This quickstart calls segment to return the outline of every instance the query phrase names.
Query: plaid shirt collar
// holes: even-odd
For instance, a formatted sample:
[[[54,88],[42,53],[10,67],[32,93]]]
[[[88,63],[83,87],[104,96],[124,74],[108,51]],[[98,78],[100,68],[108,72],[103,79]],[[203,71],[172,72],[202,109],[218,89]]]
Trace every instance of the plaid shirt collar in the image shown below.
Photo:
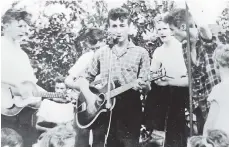
[[[114,54],[118,57],[120,57],[127,53],[128,49],[136,47],[132,41],[129,41],[127,47],[126,49],[126,47],[121,50],[122,51],[117,51],[116,48],[116,46],[113,47],[112,50]]]

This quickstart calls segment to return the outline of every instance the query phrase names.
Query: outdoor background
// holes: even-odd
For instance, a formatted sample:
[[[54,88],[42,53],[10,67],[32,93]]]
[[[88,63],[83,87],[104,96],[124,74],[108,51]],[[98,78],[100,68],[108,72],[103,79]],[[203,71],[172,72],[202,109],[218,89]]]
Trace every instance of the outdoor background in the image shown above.
[[[160,19],[157,15],[171,10],[177,7],[179,7],[180,3],[173,0],[134,0],[130,1],[122,0],[124,1],[119,0],[115,2],[110,2],[107,0],[77,0],[73,1],[65,0],[27,0],[16,1],[11,5],[10,3],[9,9],[22,9],[32,14],[31,20],[32,24],[26,36],[24,36],[20,42],[22,49],[28,54],[35,73],[38,79],[38,84],[45,89],[49,91],[53,91],[54,79],[60,75],[66,76],[71,67],[83,53],[87,52],[87,48],[84,43],[84,38],[81,36],[88,27],[97,27],[106,30],[106,20],[108,11],[113,7],[117,6],[121,6],[128,9],[130,12],[132,22],[130,36],[135,44],[143,47],[148,51],[150,56],[157,47],[161,45],[160,41],[157,37],[154,28],[155,28],[153,20]],[[222,43],[229,43],[229,1],[226,3],[220,11],[220,15],[213,21],[208,23],[214,34]],[[4,29],[4,25],[2,25],[2,30]]]

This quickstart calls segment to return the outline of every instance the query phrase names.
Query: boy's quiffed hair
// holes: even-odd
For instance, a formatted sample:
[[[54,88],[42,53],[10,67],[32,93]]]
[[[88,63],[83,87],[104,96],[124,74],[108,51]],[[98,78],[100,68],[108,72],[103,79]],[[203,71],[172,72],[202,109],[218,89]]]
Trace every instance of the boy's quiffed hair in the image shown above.
[[[191,28],[196,27],[193,20],[192,16],[190,12],[189,11],[187,17],[186,14],[186,9],[181,9],[182,8],[178,9],[175,9],[173,10],[164,17],[164,22],[170,24],[168,25],[173,25],[178,28],[182,25],[180,24],[185,24],[186,22],[186,18],[188,21],[190,29]]]
[[[4,147],[4,146],[15,147],[20,146],[18,147],[23,147],[23,140],[21,135],[20,135],[14,130],[10,128],[2,128],[1,131],[1,146]]]
[[[55,79],[55,83],[65,83],[65,77],[61,76],[59,76]]]
[[[124,8],[114,8],[110,10],[108,14],[108,22],[107,22],[109,26],[110,24],[110,20],[113,20],[114,21],[118,19],[121,21],[124,21],[126,19],[128,20],[128,24],[132,23],[131,22],[128,10]]]
[[[219,46],[218,44],[218,46],[214,52],[214,58],[217,63],[222,67],[227,68],[229,68],[229,45],[220,44]]]
[[[208,139],[212,141],[215,145],[215,146],[220,147],[229,147],[229,138],[227,134],[223,131],[221,130],[217,130],[218,129],[214,130],[209,130],[207,134],[208,134],[207,137]]]
[[[32,23],[30,21],[31,14],[28,13],[28,12],[20,10],[16,10],[10,9],[6,11],[4,15],[3,15],[1,19],[3,24],[6,24],[11,23],[11,22],[16,20],[17,21],[23,20],[24,21],[28,24]]]

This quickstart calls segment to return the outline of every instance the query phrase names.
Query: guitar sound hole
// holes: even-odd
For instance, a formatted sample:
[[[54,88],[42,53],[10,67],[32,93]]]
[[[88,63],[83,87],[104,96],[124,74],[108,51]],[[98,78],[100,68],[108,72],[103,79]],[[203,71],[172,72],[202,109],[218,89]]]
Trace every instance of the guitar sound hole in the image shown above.
[[[97,101],[98,106],[99,105],[103,105],[105,101],[105,95],[104,94],[100,94],[99,96],[100,100]]]

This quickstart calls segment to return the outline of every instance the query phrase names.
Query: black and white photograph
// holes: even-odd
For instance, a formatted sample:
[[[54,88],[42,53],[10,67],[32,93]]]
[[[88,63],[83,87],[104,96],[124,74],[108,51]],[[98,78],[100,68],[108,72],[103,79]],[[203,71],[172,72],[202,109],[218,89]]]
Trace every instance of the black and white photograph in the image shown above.
[[[7,0],[1,2],[1,147],[229,147],[229,85],[229,0]]]

